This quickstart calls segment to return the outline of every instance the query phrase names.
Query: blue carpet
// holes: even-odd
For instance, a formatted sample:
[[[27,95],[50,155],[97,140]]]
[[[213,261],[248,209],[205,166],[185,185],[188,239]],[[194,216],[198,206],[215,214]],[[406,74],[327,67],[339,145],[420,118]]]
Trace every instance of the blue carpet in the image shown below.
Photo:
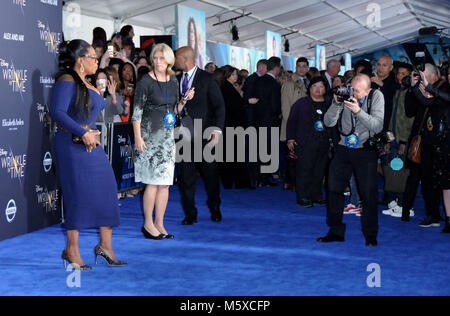
[[[255,191],[235,190],[222,192],[223,223],[211,223],[206,205],[206,196],[203,185],[199,182],[197,193],[197,204],[199,208],[199,222],[193,226],[180,225],[183,216],[178,187],[172,187],[166,218],[166,229],[176,236],[174,240],[144,240],[140,232],[143,220],[140,196],[121,200],[121,226],[114,231],[113,241],[118,258],[129,262],[126,268],[109,268],[103,260],[89,272],[81,272],[81,288],[69,288],[65,282],[70,273],[64,270],[60,256],[66,241],[63,228],[59,225],[0,242],[0,295],[152,295],[207,296],[352,295],[450,295],[450,277],[448,266],[450,261],[449,236],[441,234],[438,228],[423,229],[417,226],[424,215],[423,199],[418,199],[415,206],[416,215],[409,224],[380,214],[379,248],[367,248],[361,231],[360,218],[346,214],[347,232],[345,243],[324,245],[316,242],[316,238],[324,235],[328,230],[325,221],[326,208],[303,209],[296,206],[294,193],[283,191],[279,188],[262,188]],[[94,265],[93,250],[98,241],[98,231],[88,230],[80,233],[80,250],[86,264]],[[366,270],[370,263],[379,264],[381,271],[381,288],[368,288],[366,281],[370,273]]]

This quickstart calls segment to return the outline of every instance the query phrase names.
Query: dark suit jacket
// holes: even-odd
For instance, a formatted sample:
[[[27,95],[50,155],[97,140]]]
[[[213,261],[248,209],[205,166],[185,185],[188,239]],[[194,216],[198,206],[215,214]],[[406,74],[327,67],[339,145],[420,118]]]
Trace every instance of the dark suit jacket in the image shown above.
[[[390,119],[392,115],[393,107],[393,99],[395,92],[399,86],[396,82],[392,74],[383,80],[383,87],[381,87],[377,84],[376,83],[372,83],[371,88],[374,89],[380,89],[384,96],[385,104],[385,115],[383,127],[383,131],[387,131],[389,129]]]
[[[185,107],[189,115],[193,119],[202,119],[203,129],[204,130],[210,127],[217,127],[223,130],[225,121],[225,105],[223,97],[216,78],[215,76],[200,69],[197,69],[195,76],[192,82],[192,87],[195,87],[195,97],[190,101],[188,101]],[[178,77],[179,83],[181,80],[181,76]]]
[[[246,104],[244,100],[236,89],[228,80],[224,80],[221,89],[224,98],[226,110],[225,123],[225,127],[247,127],[248,121],[247,117]]]
[[[257,80],[255,84],[254,91],[255,97],[259,99],[259,102],[255,105],[254,118],[256,127],[275,127],[280,126],[281,104],[281,86],[273,77],[268,74],[264,75],[266,76],[261,77]]]
[[[322,71],[320,72],[322,77],[328,85],[327,90],[327,96],[332,98],[333,96],[332,90],[333,88],[334,87],[330,86],[327,78],[325,74],[326,71]]]
[[[259,78],[259,76],[255,73],[254,73],[248,77],[245,82],[243,87],[244,95],[244,99],[248,104],[248,101],[249,99],[254,97],[254,89],[255,83]]]

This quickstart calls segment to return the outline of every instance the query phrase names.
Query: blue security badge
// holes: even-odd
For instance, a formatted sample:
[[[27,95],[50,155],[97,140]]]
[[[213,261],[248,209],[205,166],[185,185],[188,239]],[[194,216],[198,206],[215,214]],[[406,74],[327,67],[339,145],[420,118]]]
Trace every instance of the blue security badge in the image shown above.
[[[345,138],[345,143],[348,148],[356,148],[359,144],[359,140],[360,142],[359,136],[357,134],[353,133]]]
[[[324,122],[321,120],[319,120],[315,122],[314,127],[317,131],[322,132],[325,130]]]
[[[176,122],[176,117],[174,113],[170,112],[165,115],[164,120],[165,126],[168,128],[173,128]]]

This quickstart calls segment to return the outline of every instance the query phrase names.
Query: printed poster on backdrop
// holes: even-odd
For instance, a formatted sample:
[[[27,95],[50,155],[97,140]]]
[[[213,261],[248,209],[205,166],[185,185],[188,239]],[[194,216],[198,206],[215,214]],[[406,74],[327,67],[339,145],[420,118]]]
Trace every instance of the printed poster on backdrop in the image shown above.
[[[267,59],[271,58],[272,57],[277,57],[281,58],[282,56],[282,51],[281,44],[282,42],[281,35],[277,33],[269,31],[266,31],[266,49]]]
[[[316,59],[315,57],[316,63],[316,67],[319,71],[324,70],[326,70],[326,54],[325,47],[320,45],[316,45],[315,51]]]
[[[176,30],[177,42],[176,49],[185,46],[189,46],[194,49],[196,65],[200,68],[204,69],[206,57],[206,19],[205,12],[197,10],[181,5],[176,5]]]
[[[352,70],[352,55],[348,53],[346,53],[345,56],[345,71]]]
[[[118,191],[124,191],[143,185],[135,182],[134,167],[134,136],[132,123],[115,123],[112,136],[112,145],[111,162],[117,183]]]
[[[0,66],[1,70],[0,89],[1,100],[0,115],[0,240],[28,233],[61,222],[61,201],[62,193],[59,187],[55,166],[55,158],[52,147],[54,133],[49,115],[50,98],[55,80],[54,76],[57,71],[58,57],[58,46],[62,40],[62,1],[9,1],[3,1],[0,13],[0,27],[1,31],[0,44]]]

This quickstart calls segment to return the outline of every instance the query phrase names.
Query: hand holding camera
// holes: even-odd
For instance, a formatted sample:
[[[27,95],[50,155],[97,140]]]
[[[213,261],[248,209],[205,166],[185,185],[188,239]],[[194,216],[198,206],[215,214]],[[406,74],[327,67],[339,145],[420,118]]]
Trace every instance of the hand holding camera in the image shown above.
[[[344,105],[355,114],[358,114],[361,110],[361,109],[356,98],[352,97],[348,100],[344,100]]]

